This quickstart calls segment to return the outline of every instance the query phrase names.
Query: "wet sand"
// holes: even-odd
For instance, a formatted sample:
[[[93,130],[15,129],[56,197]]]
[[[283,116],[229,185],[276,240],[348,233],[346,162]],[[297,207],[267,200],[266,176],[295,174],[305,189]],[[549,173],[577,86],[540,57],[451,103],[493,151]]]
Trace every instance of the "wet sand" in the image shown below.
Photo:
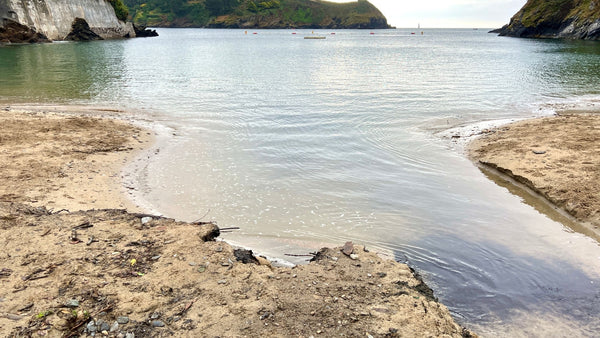
[[[113,119],[100,119],[83,114],[18,110],[7,107],[0,110],[0,216],[0,241],[4,248],[0,256],[0,331],[16,336],[42,335],[51,337],[100,334],[115,337],[133,333],[138,337],[197,336],[407,336],[470,336],[469,332],[456,324],[446,307],[437,302],[432,292],[408,266],[384,259],[358,245],[347,244],[344,248],[324,249],[309,256],[314,262],[291,268],[274,267],[265,259],[234,248],[217,238],[219,229],[212,223],[185,223],[143,213],[125,197],[121,174],[121,167],[152,143],[152,132]]]
[[[600,113],[593,111],[565,111],[554,116],[521,121],[503,126],[489,131],[469,144],[468,153],[481,169],[523,188],[549,205],[568,220],[561,223],[600,241]]]

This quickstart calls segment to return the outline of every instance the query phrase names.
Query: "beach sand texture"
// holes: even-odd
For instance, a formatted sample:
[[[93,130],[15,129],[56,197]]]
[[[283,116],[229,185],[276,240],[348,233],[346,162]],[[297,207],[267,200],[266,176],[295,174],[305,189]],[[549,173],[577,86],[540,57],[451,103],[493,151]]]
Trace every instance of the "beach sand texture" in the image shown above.
[[[586,228],[585,233],[600,240],[600,167],[600,114],[593,112],[563,112],[555,116],[521,121],[501,127],[473,141],[469,146],[469,155],[485,170],[493,170],[512,179],[528,188],[540,197],[548,201],[573,217]]]
[[[122,209],[131,207],[121,188],[120,169],[139,149],[149,146],[152,133],[120,121],[69,114],[17,111],[6,107],[0,114],[0,243],[0,331],[11,336],[90,336],[94,334],[119,338],[133,333],[135,337],[264,336],[338,336],[411,337],[434,336],[459,337],[472,335],[454,322],[447,308],[435,300],[431,291],[407,265],[383,259],[357,245],[347,244],[344,248],[324,249],[312,256],[315,262],[292,268],[274,267],[266,260],[235,249],[214,237],[219,229],[212,223],[186,223],[141,213],[129,213]]]

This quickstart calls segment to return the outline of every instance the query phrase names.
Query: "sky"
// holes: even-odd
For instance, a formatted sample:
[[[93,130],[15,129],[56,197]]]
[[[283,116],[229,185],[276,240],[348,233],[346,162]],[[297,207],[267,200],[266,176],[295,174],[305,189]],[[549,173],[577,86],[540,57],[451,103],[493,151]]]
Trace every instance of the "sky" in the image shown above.
[[[413,28],[420,24],[422,28],[499,28],[508,23],[511,17],[525,4],[527,0],[368,0],[373,4],[385,15],[390,25],[400,28]],[[328,0],[335,2],[352,2],[347,0]]]

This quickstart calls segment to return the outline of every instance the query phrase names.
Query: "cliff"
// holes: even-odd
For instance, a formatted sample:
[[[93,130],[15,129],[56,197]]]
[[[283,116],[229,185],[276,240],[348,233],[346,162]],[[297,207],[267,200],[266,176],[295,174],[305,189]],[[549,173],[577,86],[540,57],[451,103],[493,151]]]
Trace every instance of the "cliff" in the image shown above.
[[[272,0],[268,1],[256,0],[149,0],[142,1],[136,0],[124,0],[130,9],[131,16],[135,24],[139,26],[166,27],[201,27],[224,28],[327,28],[332,29],[353,28],[376,29],[390,28],[385,17],[376,7],[366,0],[360,0],[348,3],[338,3],[316,0]]]
[[[502,36],[525,37],[532,38],[565,38],[595,40],[600,40],[600,0],[528,0],[522,9],[516,14],[512,18],[509,24],[498,30],[494,31],[498,33]]]
[[[89,25],[91,30],[102,38],[107,39],[127,37],[135,37],[133,25],[119,20],[115,14],[115,10],[109,1],[105,0],[0,0],[0,31],[12,21],[30,28],[30,30],[42,34],[51,40],[64,40],[71,31],[76,18],[84,19]]]

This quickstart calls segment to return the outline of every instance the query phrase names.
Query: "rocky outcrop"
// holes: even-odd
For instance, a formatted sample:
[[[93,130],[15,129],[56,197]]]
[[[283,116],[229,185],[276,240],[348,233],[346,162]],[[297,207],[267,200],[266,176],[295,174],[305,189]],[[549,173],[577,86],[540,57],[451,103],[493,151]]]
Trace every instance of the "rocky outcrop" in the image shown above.
[[[595,40],[600,40],[600,0],[528,0],[522,9],[516,14],[512,18],[509,24],[497,30],[491,32],[498,33],[502,36],[524,37],[531,38],[565,38]]]
[[[135,32],[131,23],[126,23],[117,19],[114,9],[108,1],[104,0],[0,0],[0,19],[9,19],[44,35],[51,40],[65,40],[72,30],[72,24],[76,18],[82,18],[88,23],[91,31],[105,39],[129,37],[135,37]],[[0,23],[8,21],[1,20]]]
[[[80,18],[76,18],[72,25],[72,30],[67,36],[64,40],[71,41],[87,41],[102,40],[104,39],[91,30],[89,25],[85,19]]]
[[[21,24],[12,20],[7,19],[3,19],[0,28],[0,43],[31,43],[48,42],[50,41],[44,34],[37,32],[33,29],[27,26]]]
[[[137,27],[134,23],[134,27],[133,25],[135,31],[136,37],[155,37],[160,35],[154,30],[148,29],[144,27]]]

